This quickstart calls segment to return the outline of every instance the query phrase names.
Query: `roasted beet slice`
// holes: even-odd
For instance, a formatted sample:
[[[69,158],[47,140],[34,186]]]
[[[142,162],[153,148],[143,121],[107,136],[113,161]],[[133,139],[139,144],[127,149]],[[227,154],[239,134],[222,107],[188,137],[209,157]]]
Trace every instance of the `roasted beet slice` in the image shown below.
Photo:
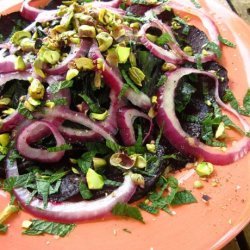
[[[126,10],[127,14],[132,14],[136,16],[144,16],[145,12],[149,10],[155,6],[151,5],[146,5],[134,4],[132,5]]]

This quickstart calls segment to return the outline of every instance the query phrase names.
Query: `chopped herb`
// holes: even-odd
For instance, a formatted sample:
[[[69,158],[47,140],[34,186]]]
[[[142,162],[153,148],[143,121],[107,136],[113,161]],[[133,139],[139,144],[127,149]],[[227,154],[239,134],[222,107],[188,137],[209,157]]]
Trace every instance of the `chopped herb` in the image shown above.
[[[243,100],[243,105],[247,113],[250,113],[250,90],[249,88]]]
[[[201,58],[201,54],[198,53],[194,55],[196,64],[198,70],[203,70],[202,62]]]
[[[131,2],[132,4],[147,5],[152,5],[152,2],[147,0],[132,0]]]
[[[117,203],[113,209],[112,210],[112,214],[114,215],[127,217],[135,219],[144,223],[143,217],[142,216],[140,210],[136,207],[131,206],[125,203]]]
[[[106,140],[106,146],[112,150],[113,152],[117,152],[120,151],[121,147],[121,146],[114,142],[110,140]]]
[[[21,102],[20,102],[17,108],[18,113],[19,113],[28,119],[32,120],[33,118],[33,116],[29,110],[25,108],[24,104]]]
[[[65,98],[56,98],[58,99],[54,99],[53,98],[52,103],[53,101],[56,106],[63,105],[67,105],[68,103],[67,99]]]
[[[53,235],[57,235],[61,237],[65,237],[68,234],[74,229],[76,225],[74,224],[66,224],[51,222],[40,220],[31,220],[32,223],[30,227],[24,231],[22,233],[26,235],[42,235],[46,233],[49,234]]]
[[[105,155],[109,153],[110,153],[110,149],[103,143],[99,142],[86,142],[85,145],[87,149],[87,151],[95,151],[99,153],[97,154]]]
[[[63,145],[52,147],[46,149],[50,152],[57,152],[61,151],[70,150],[73,148],[72,145],[68,144],[63,144]]]
[[[175,196],[174,197],[174,198],[171,203],[171,205],[180,205],[194,203],[198,201],[196,199],[190,191],[186,190],[178,192],[177,192]]]
[[[87,152],[82,155],[78,160],[77,162],[79,167],[84,174],[86,174],[88,170],[92,165],[93,158],[96,154],[96,152],[94,151],[90,151],[92,152]]]
[[[80,181],[79,186],[79,190],[81,195],[84,200],[88,200],[92,198],[93,196],[91,192],[88,188],[86,184],[82,181]]]
[[[218,58],[221,58],[222,54],[220,47],[215,43],[213,42],[208,42],[204,47],[204,49],[207,49],[215,53]]]
[[[36,186],[38,194],[40,194],[42,196],[43,200],[44,208],[46,208],[48,203],[48,199],[50,188],[50,184],[47,180],[41,179],[40,180],[36,180]]]
[[[69,80],[64,80],[66,81],[61,81],[57,83],[54,83],[49,86],[48,91],[53,94],[57,93],[58,92],[62,89],[69,88],[73,86],[73,81],[71,80],[67,81]]]
[[[170,34],[168,33],[163,33],[161,36],[156,39],[156,44],[162,46],[168,43],[173,41],[173,40]]]
[[[140,91],[136,86],[132,80],[131,80],[129,76],[126,72],[125,70],[121,70],[122,77],[123,77],[126,82],[126,84],[130,86],[136,93],[140,93]]]
[[[99,105],[95,103],[94,102],[92,99],[85,94],[79,94],[79,95],[84,101],[88,106],[91,112],[96,113],[101,113],[102,111]]]
[[[145,202],[141,202],[141,204],[140,202],[138,206],[140,206],[138,207],[145,211],[151,214],[155,214],[155,215],[159,213],[159,208],[154,207],[156,206],[146,204]]]
[[[8,228],[8,226],[3,224],[0,224],[0,234],[5,234],[7,232]]]
[[[129,88],[130,88],[128,84],[123,84],[122,88],[119,94],[119,98],[123,97],[126,93]]]
[[[104,184],[107,186],[117,187],[121,186],[121,184],[123,183],[112,180],[106,179],[105,181],[104,179]]]
[[[224,38],[220,35],[218,37],[219,41],[223,43],[225,45],[229,47],[231,47],[235,48],[237,46],[235,44]]]
[[[159,87],[163,86],[167,80],[167,76],[165,75],[161,75],[161,76],[156,86]]]
[[[194,5],[196,8],[201,8],[201,5],[195,0],[190,0]]]
[[[185,35],[189,35],[188,34],[190,30],[190,28],[189,25],[185,22],[187,21],[185,21],[181,18],[177,16],[172,19],[178,22],[183,25],[184,25],[183,31],[181,32]]]

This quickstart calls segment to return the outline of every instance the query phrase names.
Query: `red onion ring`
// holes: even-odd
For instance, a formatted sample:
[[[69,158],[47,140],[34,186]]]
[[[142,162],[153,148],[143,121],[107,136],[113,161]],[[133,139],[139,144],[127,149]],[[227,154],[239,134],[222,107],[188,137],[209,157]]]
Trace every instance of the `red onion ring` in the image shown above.
[[[104,66],[101,72],[101,73],[106,84],[119,95],[119,94],[122,89],[123,83],[121,77],[119,76],[118,69],[112,69],[104,59],[97,45],[94,43],[91,47],[89,53],[89,57],[93,60],[102,59],[103,61]],[[136,106],[140,107],[140,108],[148,110],[151,106],[151,102],[149,97],[145,94],[143,92],[137,93],[135,93],[132,89],[128,89],[125,95],[129,101]]]
[[[135,144],[136,143],[135,132],[133,126],[134,120],[139,117],[143,118],[149,121],[150,125],[149,130],[146,136],[144,137],[143,142],[145,142],[150,135],[152,131],[153,127],[153,123],[151,118],[149,116],[142,112],[135,109],[124,107],[118,110],[117,118],[117,121],[119,129],[119,132],[122,138],[122,140],[125,146],[131,146]]]
[[[9,73],[18,71],[20,71],[15,68],[15,66],[16,56],[12,55],[10,55],[6,57],[1,57],[0,60],[0,73]]]
[[[83,130],[70,128],[62,126],[61,127],[60,125],[59,130],[70,142],[79,142],[92,141],[96,141],[102,139],[101,135],[98,133],[92,130]],[[110,101],[111,99],[110,107],[108,111],[109,116],[108,116],[106,120],[102,122],[101,122],[96,123],[100,126],[110,134],[114,136],[117,132],[117,128],[116,115],[119,104],[119,101],[115,92],[111,90],[110,95]]]
[[[88,39],[81,39],[80,47],[79,45],[72,44],[70,52],[67,57],[67,58],[63,60],[60,64],[57,65],[53,68],[48,69],[44,69],[44,73],[45,72],[50,75],[61,75],[65,73],[68,69],[68,65],[73,59],[78,58],[87,54],[91,45],[92,41]]]
[[[45,121],[35,121],[26,127],[21,131],[20,131],[18,137],[17,135],[16,147],[20,154],[29,159],[41,162],[46,162],[46,163],[59,161],[63,156],[64,155],[64,151],[54,152],[48,152],[47,150],[41,149],[33,148],[28,144],[34,142],[38,139],[38,136],[32,136],[33,132],[36,131],[44,131],[43,127],[47,127],[51,132],[54,136],[56,141],[56,146],[60,146],[66,143],[64,139],[57,129],[52,123]],[[43,134],[43,132],[38,132],[39,135]]]
[[[111,7],[117,9],[118,9],[120,5],[122,2],[122,0],[113,0],[111,1],[95,1],[88,4],[91,6],[95,7],[106,8],[104,9]],[[85,5],[87,5],[86,3]]]
[[[44,10],[36,8],[37,7],[32,7],[30,4],[31,1],[32,3],[32,0],[24,0],[23,4],[22,5],[21,10],[20,12],[22,17],[30,21],[34,21],[38,15],[44,11]]]
[[[78,221],[82,221],[101,217],[105,215],[110,213],[113,207],[119,202],[128,202],[133,195],[136,189],[136,186],[131,179],[129,175],[126,175],[123,184],[115,190],[109,195],[103,198],[92,201],[68,202],[55,203],[49,202],[46,209],[44,209],[43,201],[36,198],[33,198],[29,205],[25,202],[30,198],[31,194],[27,189],[23,188],[15,188],[14,193],[17,199],[25,210],[37,217],[43,218],[51,221],[55,221],[69,223],[73,223]],[[8,158],[7,163],[6,172],[8,177],[20,176],[19,175],[16,161],[12,166]]]
[[[206,161],[208,161],[214,164],[222,165],[226,165],[236,161],[243,157],[250,149],[250,138],[244,137],[238,141],[232,144],[232,146],[225,151],[220,150],[209,146],[190,136],[183,130],[179,121],[175,113],[175,106],[174,102],[175,90],[177,86],[179,81],[183,76],[188,75],[193,73],[198,74],[202,74],[210,77],[215,80],[215,95],[217,103],[237,118],[241,123],[246,131],[250,131],[250,127],[246,121],[234,110],[228,105],[222,102],[219,96],[219,92],[218,88],[219,84],[218,79],[211,73],[206,72],[188,68],[180,68],[173,72],[168,75],[168,79],[163,87],[160,92],[158,98],[158,108],[157,121],[159,125],[163,127],[163,133],[174,146],[179,150],[185,153],[194,155],[194,156],[203,158]]]

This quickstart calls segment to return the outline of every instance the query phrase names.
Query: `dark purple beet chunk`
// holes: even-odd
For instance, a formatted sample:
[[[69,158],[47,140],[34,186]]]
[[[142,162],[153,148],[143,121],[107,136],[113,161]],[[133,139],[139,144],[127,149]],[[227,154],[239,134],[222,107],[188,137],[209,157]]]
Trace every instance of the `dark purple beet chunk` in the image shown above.
[[[200,125],[200,124],[188,122],[187,122],[183,124],[182,127],[184,131],[188,131],[188,134],[193,137],[198,138],[201,136],[202,129]]]
[[[149,10],[154,7],[153,5],[149,6],[151,5],[143,5],[136,4],[132,5],[126,10],[127,14],[132,14],[136,16],[144,16],[145,12]]]

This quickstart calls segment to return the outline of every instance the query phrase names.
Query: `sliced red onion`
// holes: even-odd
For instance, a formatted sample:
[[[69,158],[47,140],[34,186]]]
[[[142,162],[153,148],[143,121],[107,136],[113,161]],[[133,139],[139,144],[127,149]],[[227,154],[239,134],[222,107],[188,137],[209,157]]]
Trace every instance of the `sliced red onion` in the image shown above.
[[[8,73],[15,72],[18,70],[15,67],[16,56],[12,55],[10,55],[6,57],[1,57],[0,60],[0,73]]]
[[[123,184],[106,197],[91,201],[70,202],[66,202],[56,203],[49,202],[45,209],[44,206],[43,201],[37,198],[33,198],[31,202],[27,205],[27,201],[31,197],[31,193],[27,189],[23,188],[15,188],[14,193],[17,199],[25,210],[37,217],[43,218],[51,221],[55,221],[71,223],[97,218],[99,218],[105,215],[110,213],[113,207],[119,202],[126,202],[130,200],[136,190],[136,186],[129,175],[126,175]],[[10,177],[19,176],[18,170],[16,162],[12,166],[9,160],[7,160],[7,169],[6,167],[7,176]]]
[[[53,68],[48,69],[44,69],[44,73],[45,72],[50,75],[61,75],[65,73],[68,69],[68,65],[73,59],[78,58],[87,54],[91,45],[92,41],[88,39],[81,39],[80,47],[79,45],[72,44],[71,47],[71,49],[66,59],[64,59],[61,63],[57,65]]]
[[[32,2],[32,0],[24,0],[24,1],[21,8],[21,16],[26,19],[30,21],[34,21],[39,14],[43,12],[43,10],[41,9],[39,9],[30,5],[30,2]]]
[[[5,118],[1,121],[2,123],[1,127],[0,128],[0,133],[7,132],[11,131],[13,129],[20,123],[24,120],[24,117],[16,111],[15,112]]]
[[[93,60],[102,59],[104,64],[104,66],[102,72],[101,71],[104,80],[107,85],[119,95],[120,91],[121,91],[123,86],[123,82],[118,72],[118,69],[111,68],[108,64],[104,59],[97,45],[94,43],[91,47],[89,53],[89,57]],[[150,99],[147,95],[142,92],[138,93],[136,93],[131,89],[129,89],[125,94],[125,95],[129,101],[133,104],[137,106],[147,110],[151,107],[151,103]]]
[[[57,15],[58,10],[43,10],[42,12],[38,14],[35,20],[35,22],[44,23],[44,22],[48,22],[54,20],[58,18]]]
[[[79,142],[92,141],[96,141],[102,139],[102,137],[100,134],[93,130],[83,130],[70,128],[63,126],[59,126],[59,130],[70,142],[74,142],[78,141]],[[111,135],[115,135],[117,132],[117,128],[116,115],[119,103],[117,96],[114,91],[111,90],[110,96],[111,104],[110,102],[110,107],[108,111],[108,116],[106,120],[102,122],[101,122],[96,123],[100,126]]]
[[[48,151],[43,149],[33,148],[28,144],[33,143],[39,139],[43,139],[36,136],[32,136],[35,130],[39,135],[44,134],[37,131],[44,131],[43,127],[47,127],[51,132],[55,138],[57,147],[62,145],[66,143],[64,139],[57,129],[52,123],[45,121],[35,121],[26,127],[21,131],[18,134],[16,144],[17,149],[21,155],[22,155],[28,159],[34,160],[36,161],[48,163],[51,162],[58,162],[63,156],[65,151],[51,152]]]
[[[156,19],[155,19],[148,23],[144,24],[141,28],[138,34],[140,36],[140,40],[143,45],[154,55],[159,58],[160,58],[165,61],[168,62],[175,64],[180,64],[182,63],[182,59],[180,55],[179,55],[174,51],[165,49],[155,44],[149,40],[146,36],[146,31],[151,27],[159,28],[163,33],[169,33],[172,38],[173,41],[175,40],[171,30],[167,25],[165,25],[160,21]],[[175,44],[172,42],[168,43],[171,48],[171,44]]]
[[[122,0],[113,0],[111,1],[95,1],[88,4],[91,6],[96,7],[105,8],[105,9],[110,7],[115,8],[117,8],[117,10],[122,2]],[[86,3],[85,5],[87,5]]]
[[[119,129],[119,132],[122,138],[122,140],[125,146],[131,146],[135,144],[136,143],[135,132],[133,126],[134,120],[139,117],[143,118],[149,121],[150,125],[149,130],[146,136],[144,137],[143,142],[145,142],[150,135],[152,131],[153,128],[153,124],[152,120],[149,116],[142,112],[132,108],[122,107],[124,108],[119,109],[117,116],[117,121]]]
[[[175,106],[174,102],[175,90],[177,86],[179,81],[183,76],[191,74],[200,74],[208,76],[215,80],[215,84],[216,88],[215,93],[216,100],[219,105],[227,111],[233,115],[240,121],[244,128],[247,133],[250,129],[250,127],[246,121],[233,109],[228,105],[222,102],[219,96],[219,92],[218,88],[219,84],[217,77],[210,73],[193,69],[187,68],[181,68],[169,74],[166,82],[159,94],[158,101],[159,106],[158,110],[157,119],[158,124],[163,127],[163,133],[174,146],[179,150],[185,153],[195,155],[193,156],[199,157],[214,164],[222,165],[226,165],[236,161],[243,157],[250,149],[250,140],[248,137],[244,137],[238,141],[233,143],[226,151],[206,145],[195,138],[190,136],[183,130],[179,121],[175,113]]]

